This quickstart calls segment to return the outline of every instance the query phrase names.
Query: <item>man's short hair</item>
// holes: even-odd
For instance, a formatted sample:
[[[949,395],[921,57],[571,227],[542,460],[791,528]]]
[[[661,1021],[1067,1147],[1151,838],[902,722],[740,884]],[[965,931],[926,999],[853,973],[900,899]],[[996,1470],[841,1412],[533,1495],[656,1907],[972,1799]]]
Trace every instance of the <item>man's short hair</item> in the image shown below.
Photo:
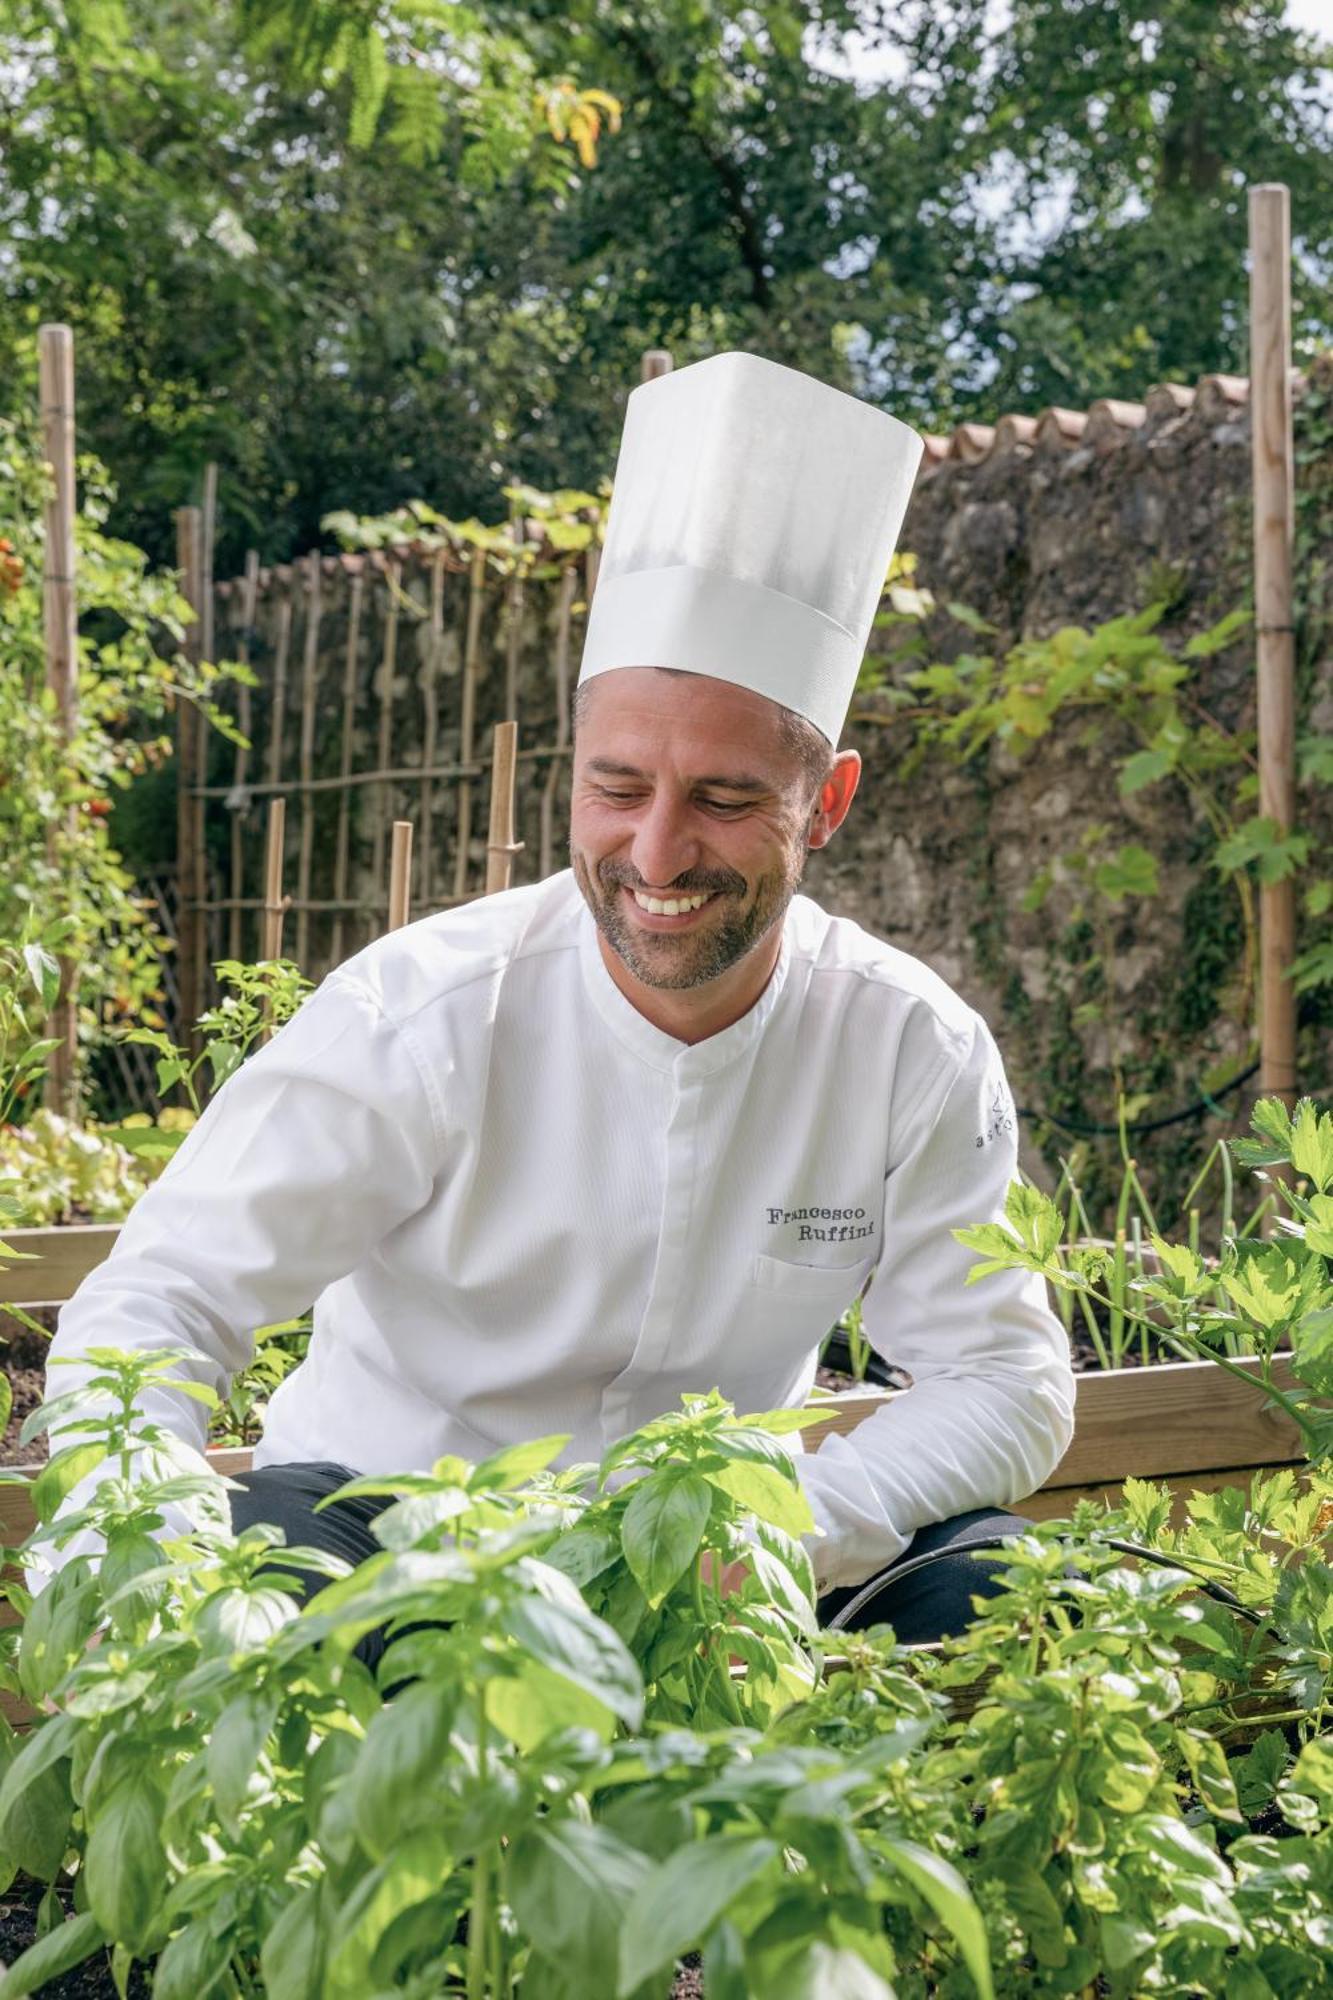
[[[779,710],[779,737],[784,747],[799,760],[806,790],[812,802],[828,778],[834,762],[834,748],[826,737],[808,718],[781,704],[775,704]],[[571,714],[573,729],[576,733],[586,701],[589,680],[576,685],[573,693]],[[655,666],[652,671],[672,673],[689,671]]]

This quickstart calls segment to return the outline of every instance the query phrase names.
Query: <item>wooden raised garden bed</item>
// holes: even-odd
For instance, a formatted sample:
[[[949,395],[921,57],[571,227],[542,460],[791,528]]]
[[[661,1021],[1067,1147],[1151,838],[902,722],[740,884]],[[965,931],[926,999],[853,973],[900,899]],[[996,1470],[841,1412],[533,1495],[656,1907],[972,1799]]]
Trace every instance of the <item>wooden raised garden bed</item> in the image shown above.
[[[1012,1504],[1034,1518],[1053,1518],[1069,1511],[1079,1497],[1113,1498],[1126,1476],[1165,1480],[1182,1493],[1247,1483],[1254,1471],[1302,1459],[1299,1432],[1280,1409],[1265,1410],[1257,1363],[1240,1363],[1255,1379],[1253,1388],[1207,1361],[1165,1363],[1077,1376],[1076,1436],[1060,1465],[1038,1493]],[[115,1224],[9,1231],[5,1242],[37,1261],[0,1261],[0,1304],[46,1305],[63,1303],[110,1250],[119,1230]],[[898,1392],[867,1390],[830,1397],[827,1416],[813,1417],[805,1432],[807,1443],[833,1431],[845,1434]],[[22,1488],[0,1489],[0,1525],[10,1546],[30,1532],[33,1519]],[[208,1453],[219,1470],[229,1474],[249,1468],[250,1451],[229,1449]],[[1277,1374],[1281,1387],[1292,1379],[1285,1362]]]

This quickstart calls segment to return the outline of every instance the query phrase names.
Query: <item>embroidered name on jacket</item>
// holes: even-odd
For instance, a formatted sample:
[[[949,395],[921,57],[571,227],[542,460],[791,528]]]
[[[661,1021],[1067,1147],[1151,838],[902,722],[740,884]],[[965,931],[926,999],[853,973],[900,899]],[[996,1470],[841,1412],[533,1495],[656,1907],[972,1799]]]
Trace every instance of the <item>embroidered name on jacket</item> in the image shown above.
[[[797,1242],[846,1242],[872,1237],[875,1232],[874,1222],[867,1220],[867,1210],[863,1207],[832,1207],[812,1206],[790,1209],[769,1206],[766,1211],[767,1222],[774,1228],[797,1227]]]

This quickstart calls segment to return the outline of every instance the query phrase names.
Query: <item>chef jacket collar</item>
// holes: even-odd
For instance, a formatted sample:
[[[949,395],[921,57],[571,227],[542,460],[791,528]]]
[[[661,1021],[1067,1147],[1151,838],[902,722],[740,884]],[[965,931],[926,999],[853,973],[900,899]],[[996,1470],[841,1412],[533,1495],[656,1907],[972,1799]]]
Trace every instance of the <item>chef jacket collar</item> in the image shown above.
[[[622,1045],[649,1066],[663,1071],[702,1076],[718,1071],[749,1050],[762,1033],[777,1004],[786,981],[790,958],[785,919],[778,960],[767,986],[752,1007],[731,1026],[695,1044],[686,1043],[656,1027],[625,996],[610,975],[600,951],[596,924],[585,904],[578,911],[580,957],[585,989],[603,1022]]]

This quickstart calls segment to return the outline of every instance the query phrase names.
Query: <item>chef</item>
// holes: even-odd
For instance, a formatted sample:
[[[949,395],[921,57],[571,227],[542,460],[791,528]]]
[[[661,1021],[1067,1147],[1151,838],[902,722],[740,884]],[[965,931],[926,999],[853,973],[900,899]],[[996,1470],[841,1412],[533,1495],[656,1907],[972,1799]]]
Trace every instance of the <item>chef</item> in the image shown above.
[[[1070,1442],[1073,1386],[1066,1340],[1036,1277],[1000,1273],[974,1289],[954,1229],[999,1217],[1016,1164],[1015,1120],[999,1056],[983,1020],[924,965],[796,893],[807,853],[829,843],[854,804],[861,759],[837,745],[920,455],[920,438],[889,415],[800,373],[746,353],[724,353],[648,382],[631,393],[575,704],[569,870],[414,923],[384,937],[331,972],[294,1018],[228,1081],[60,1318],[52,1358],[98,1345],[189,1349],[183,1372],[223,1393],[252,1355],[252,1330],[315,1306],[309,1354],[274,1393],[233,1523],[265,1520],[354,1560],[375,1550],[367,1498],[311,1509],[352,1474],[424,1469],[445,1452],[476,1460],[536,1434],[569,1433],[563,1461],[594,1459],[623,1433],[715,1385],[744,1412],[803,1402],[825,1333],[858,1298],[871,1344],[911,1374],[908,1393],[795,1461],[817,1525],[808,1540],[825,1611],[891,1618],[906,1639],[961,1626],[986,1569],[963,1551],[1022,1525],[1005,1506],[1040,1487]],[[168,1388],[146,1397],[147,1410],[191,1445],[204,1445],[206,1413]]]

